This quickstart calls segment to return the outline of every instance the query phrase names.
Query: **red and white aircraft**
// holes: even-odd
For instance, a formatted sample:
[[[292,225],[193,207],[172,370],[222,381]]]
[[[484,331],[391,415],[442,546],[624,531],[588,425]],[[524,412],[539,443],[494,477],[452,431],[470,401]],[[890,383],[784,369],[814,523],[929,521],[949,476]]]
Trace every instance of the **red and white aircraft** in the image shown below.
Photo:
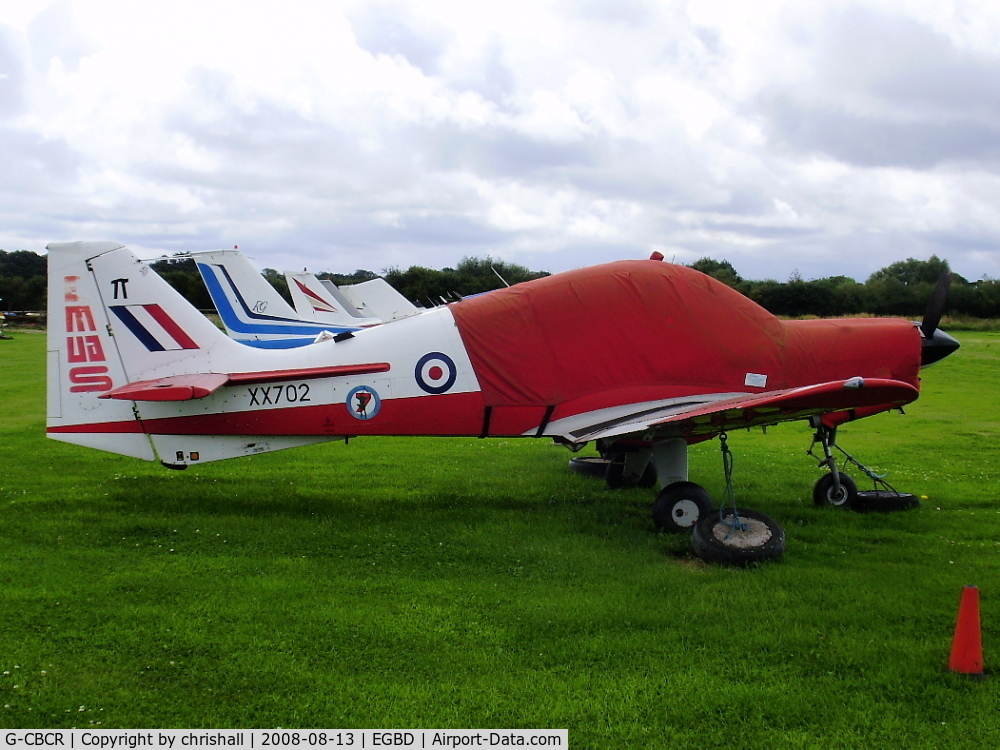
[[[919,396],[919,368],[957,349],[957,342],[936,328],[944,298],[922,326],[896,319],[782,321],[727,286],[689,268],[656,260],[624,261],[554,275],[300,348],[279,350],[248,348],[228,338],[128,249],[111,241],[49,244],[48,437],[180,468],[212,461],[364,435],[517,436],[553,439],[574,449],[596,439],[604,450],[625,452],[625,475],[638,478],[651,465],[662,488],[654,511],[659,525],[673,531],[705,526],[702,543],[767,555],[784,536],[766,516],[741,511],[744,520],[714,510],[705,490],[688,481],[687,446],[737,428],[811,419],[822,439],[832,477],[822,489],[835,503],[847,489],[829,452],[838,423],[908,404]]]

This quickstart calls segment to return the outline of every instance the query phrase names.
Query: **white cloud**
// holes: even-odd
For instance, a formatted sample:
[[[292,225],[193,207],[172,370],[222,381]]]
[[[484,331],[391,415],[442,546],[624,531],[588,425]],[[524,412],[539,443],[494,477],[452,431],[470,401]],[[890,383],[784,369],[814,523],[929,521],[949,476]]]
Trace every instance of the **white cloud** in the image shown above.
[[[0,247],[41,249],[51,239],[114,238],[157,252],[236,245],[252,250],[260,265],[349,270],[415,264],[440,267],[483,253],[550,270],[660,251],[687,262],[705,255],[729,259],[744,276],[786,278],[795,267],[805,276],[848,274],[859,278],[902,257],[938,252],[966,277],[998,276],[996,198],[1000,192],[1000,11],[986,1],[878,0],[835,6],[821,0],[698,3],[604,0],[472,4],[448,0],[292,0],[247,4],[185,0],[159,5],[111,0],[8,3],[0,12],[0,159],[7,181],[0,189]]]

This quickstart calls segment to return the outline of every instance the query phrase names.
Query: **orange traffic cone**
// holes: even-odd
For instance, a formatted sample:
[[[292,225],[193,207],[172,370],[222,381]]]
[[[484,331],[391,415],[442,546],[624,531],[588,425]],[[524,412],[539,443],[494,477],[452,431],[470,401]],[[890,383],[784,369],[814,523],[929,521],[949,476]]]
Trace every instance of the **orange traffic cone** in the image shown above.
[[[949,670],[961,674],[984,677],[981,637],[981,632],[978,587],[966,585],[963,589],[949,662]]]

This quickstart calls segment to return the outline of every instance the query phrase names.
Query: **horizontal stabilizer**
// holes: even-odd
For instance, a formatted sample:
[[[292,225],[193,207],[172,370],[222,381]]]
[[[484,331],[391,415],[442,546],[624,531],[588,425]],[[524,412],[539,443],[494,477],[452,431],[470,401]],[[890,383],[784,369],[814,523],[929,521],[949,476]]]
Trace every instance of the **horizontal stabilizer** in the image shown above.
[[[172,376],[151,380],[130,383],[100,395],[98,398],[139,401],[183,401],[204,398],[229,381],[229,375],[209,373],[210,374],[193,374]]]
[[[386,362],[360,364],[264,371],[233,374],[229,375],[229,382],[236,384],[253,384],[284,381],[289,380],[306,380],[330,377],[346,377],[385,372],[390,371],[390,364]]]
[[[205,398],[226,384],[243,385],[296,380],[305,380],[329,377],[347,377],[389,371],[389,363],[369,363],[364,364],[227,374],[209,373],[186,374],[130,383],[100,395],[101,399],[166,402],[171,401],[184,401]]]

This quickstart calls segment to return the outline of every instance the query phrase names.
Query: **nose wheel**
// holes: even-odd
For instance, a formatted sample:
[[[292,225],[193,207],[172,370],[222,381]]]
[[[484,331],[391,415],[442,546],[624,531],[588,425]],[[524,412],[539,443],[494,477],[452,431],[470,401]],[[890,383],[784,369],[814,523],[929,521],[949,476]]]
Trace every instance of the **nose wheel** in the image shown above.
[[[861,513],[872,512],[890,512],[919,507],[919,502],[914,495],[898,491],[885,480],[885,475],[879,475],[864,465],[838,445],[835,440],[836,429],[820,425],[807,454],[819,460],[820,466],[830,468],[829,473],[821,477],[814,486],[813,495],[814,503],[818,506],[828,505],[845,508]],[[833,447],[843,454],[844,460],[868,477],[872,481],[874,489],[860,491],[852,478],[838,470],[834,458]],[[818,441],[822,444],[825,458],[821,459],[812,451]]]
[[[831,505],[837,507],[853,508],[857,504],[858,498],[858,489],[856,483],[849,475],[838,472],[837,478],[831,473],[823,475],[815,484],[813,490],[813,501],[818,506]]]
[[[828,505],[847,508],[857,505],[858,491],[856,483],[849,475],[840,472],[833,450],[835,448],[842,451],[836,444],[836,428],[828,427],[818,421],[812,443],[807,453],[817,459],[820,466],[828,469],[828,473],[821,477],[814,486],[813,493],[814,503],[819,506]],[[820,460],[813,451],[817,442],[821,444],[824,457]]]

